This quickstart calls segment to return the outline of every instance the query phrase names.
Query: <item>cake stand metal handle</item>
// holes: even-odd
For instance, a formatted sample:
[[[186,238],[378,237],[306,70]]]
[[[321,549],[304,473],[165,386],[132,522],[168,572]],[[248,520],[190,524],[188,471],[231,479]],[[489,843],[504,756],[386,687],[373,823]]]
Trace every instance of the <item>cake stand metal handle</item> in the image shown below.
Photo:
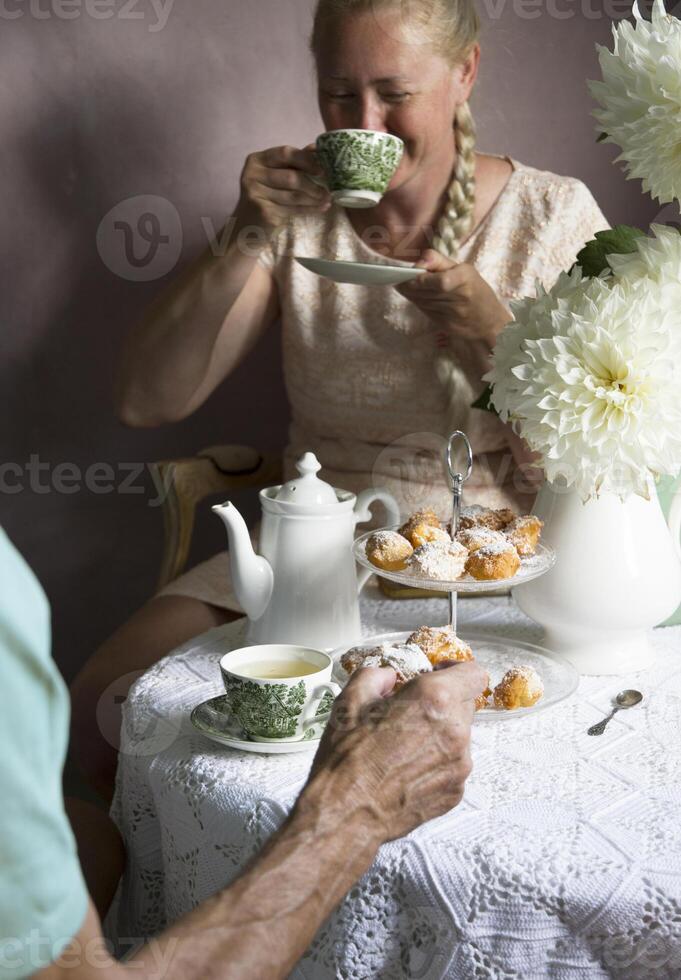
[[[466,434],[460,430],[455,430],[449,437],[446,455],[446,462],[451,484],[453,498],[452,517],[450,528],[451,537],[454,541],[458,529],[460,517],[463,489],[463,485],[471,475],[473,466],[473,456],[471,444]],[[453,591],[449,593],[449,619],[452,629],[456,632],[457,624],[457,592]],[[454,452],[459,443],[463,443],[466,453],[466,464],[463,472],[458,470],[454,461]]]
[[[453,499],[451,530],[451,536],[453,541],[458,530],[463,490],[463,485],[469,478],[472,472],[473,464],[473,456],[471,444],[466,434],[460,430],[456,430],[449,437],[446,455],[446,462],[451,484]],[[454,461],[454,450],[458,443],[463,443],[466,453],[466,464],[463,472],[458,470]]]

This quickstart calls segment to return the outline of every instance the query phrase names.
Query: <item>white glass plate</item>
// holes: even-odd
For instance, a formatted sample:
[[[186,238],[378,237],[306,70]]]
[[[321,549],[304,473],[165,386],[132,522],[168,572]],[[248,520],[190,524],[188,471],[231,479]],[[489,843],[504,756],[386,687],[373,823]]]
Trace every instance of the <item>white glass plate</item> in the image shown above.
[[[394,285],[406,282],[424,273],[425,269],[406,266],[400,266],[376,263],[363,263],[295,256],[296,261],[311,272],[339,283],[345,283],[361,285]]]
[[[221,695],[207,700],[195,706],[191,713],[190,720],[196,731],[215,742],[224,746],[244,751],[268,754],[282,754],[314,751],[318,747],[321,736],[321,730],[309,728],[310,732],[319,732],[316,736],[293,742],[259,742],[250,740],[231,712],[226,695]]]
[[[544,695],[533,707],[503,710],[492,707],[476,711],[476,722],[495,722],[524,717],[553,706],[571,695],[578,688],[579,674],[572,665],[553,654],[550,650],[524,641],[471,630],[464,630],[457,634],[470,645],[476,660],[490,675],[490,688],[494,688],[507,670],[514,666],[526,665],[534,668],[542,679],[544,686]],[[373,647],[383,643],[404,643],[410,634],[409,632],[394,632],[367,638],[355,646]],[[351,647],[345,646],[331,653],[334,660],[334,678],[341,686],[347,682],[347,675],[339,663],[340,657]]]
[[[441,592],[476,593],[485,593],[515,587],[542,575],[556,563],[556,552],[546,545],[538,544],[535,556],[521,558],[521,565],[516,575],[510,578],[480,581],[469,575],[464,575],[460,578],[452,581],[446,581],[428,578],[409,571],[387,571],[379,568],[370,562],[365,551],[367,541],[377,530],[365,533],[354,541],[354,556],[359,563],[381,577],[407,586]],[[396,531],[400,525],[393,525],[380,530]]]

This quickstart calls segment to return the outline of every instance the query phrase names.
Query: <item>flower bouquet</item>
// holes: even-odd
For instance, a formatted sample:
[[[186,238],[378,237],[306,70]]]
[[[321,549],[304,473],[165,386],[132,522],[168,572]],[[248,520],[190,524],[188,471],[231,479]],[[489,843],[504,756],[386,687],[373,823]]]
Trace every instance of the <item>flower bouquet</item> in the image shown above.
[[[670,536],[654,488],[659,475],[676,476],[681,468],[681,234],[676,226],[652,225],[651,235],[625,225],[597,234],[549,291],[538,286],[537,297],[512,303],[513,320],[499,336],[488,375],[490,404],[536,454],[546,479],[534,510],[545,522],[544,538],[559,554],[557,566],[541,579],[514,590],[519,606],[547,629],[546,644],[567,656],[582,672],[613,673],[644,668],[652,658],[646,631],[674,611],[681,598],[679,527]],[[655,0],[651,23],[643,19],[634,3],[635,26],[625,21],[613,29],[614,51],[598,48],[603,81],[591,83],[602,140],[619,144],[629,178],[642,178],[644,188],[665,204],[681,196],[681,21],[666,13],[662,0]]]

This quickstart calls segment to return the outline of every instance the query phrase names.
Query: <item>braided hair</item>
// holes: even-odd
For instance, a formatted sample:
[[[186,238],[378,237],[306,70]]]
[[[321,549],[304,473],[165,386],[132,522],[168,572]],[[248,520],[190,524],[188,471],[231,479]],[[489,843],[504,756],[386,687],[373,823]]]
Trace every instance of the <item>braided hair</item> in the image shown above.
[[[437,233],[433,240],[433,248],[452,260],[456,258],[459,244],[466,238],[473,225],[473,212],[475,201],[475,148],[476,132],[475,125],[469,105],[466,101],[458,108],[455,120],[455,135],[457,151],[457,158],[453,177],[447,192],[448,199],[444,211],[439,220]]]

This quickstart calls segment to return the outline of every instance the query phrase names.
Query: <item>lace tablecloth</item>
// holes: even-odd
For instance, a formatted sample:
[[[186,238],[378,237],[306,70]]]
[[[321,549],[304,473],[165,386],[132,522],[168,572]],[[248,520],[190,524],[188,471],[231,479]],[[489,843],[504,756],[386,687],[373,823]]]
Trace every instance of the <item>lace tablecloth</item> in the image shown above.
[[[381,848],[373,865],[320,930],[291,977],[321,980],[480,978],[677,978],[681,977],[681,626],[654,631],[658,661],[651,670],[619,678],[583,678],[575,696],[535,716],[473,726],[474,771],[466,786],[465,799],[454,811]],[[123,748],[113,812],[127,843],[129,862],[111,927],[121,937],[149,937],[230,882],[284,819],[306,779],[312,754],[260,755],[225,749],[196,734],[189,723],[190,708],[222,690],[217,659],[231,645],[238,645],[244,626],[234,623],[199,636],[153,667],[135,685],[124,707]],[[390,601],[370,586],[361,604],[366,635],[446,622],[445,600]],[[460,625],[538,642],[539,630],[506,598],[469,598],[459,601]],[[629,686],[642,690],[646,698],[639,707],[617,714],[602,737],[587,737],[585,729],[608,713],[612,694]]]

